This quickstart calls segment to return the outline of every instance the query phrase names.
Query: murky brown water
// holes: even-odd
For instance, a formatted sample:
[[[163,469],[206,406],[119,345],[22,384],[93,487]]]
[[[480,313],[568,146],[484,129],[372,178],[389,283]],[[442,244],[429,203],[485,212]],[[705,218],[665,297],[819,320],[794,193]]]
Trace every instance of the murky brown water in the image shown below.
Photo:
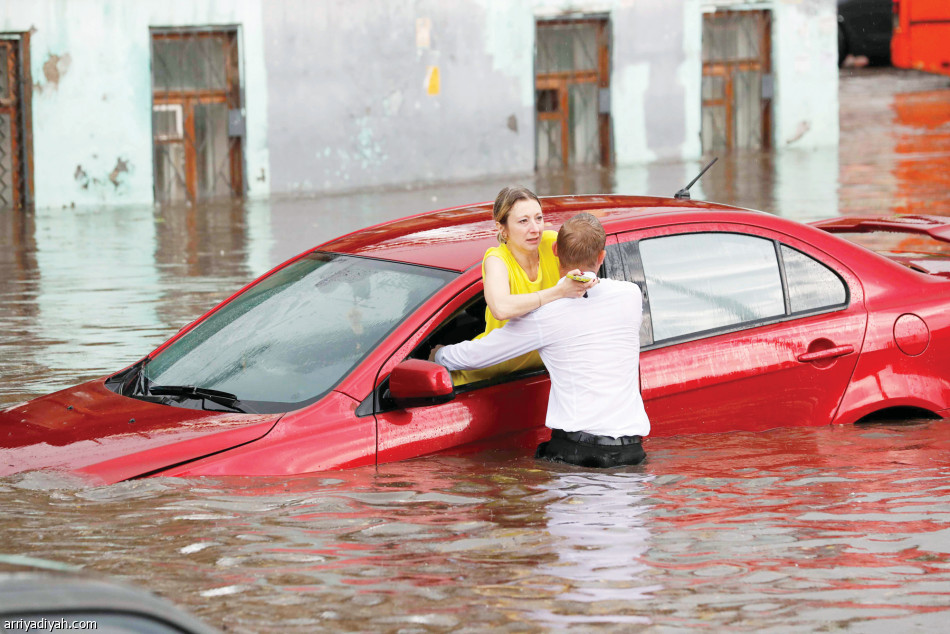
[[[394,465],[286,479],[155,479],[89,489],[47,473],[0,478],[0,553],[26,555],[112,575],[160,593],[214,625],[239,632],[512,630],[711,631],[942,631],[950,609],[950,426],[942,421],[864,427],[828,428],[648,440],[649,463],[635,469],[597,473],[544,464],[514,453],[437,456]],[[418,211],[490,199],[509,178],[456,186],[195,209],[62,209],[0,216],[0,407],[119,369],[132,362],[248,280],[311,245],[353,229]],[[763,209],[803,220],[847,213],[950,213],[950,80],[879,69],[846,73],[841,81],[841,149],[725,158],[692,189],[694,197]],[[698,172],[699,162],[516,178],[544,193],[620,192],[671,195]]]

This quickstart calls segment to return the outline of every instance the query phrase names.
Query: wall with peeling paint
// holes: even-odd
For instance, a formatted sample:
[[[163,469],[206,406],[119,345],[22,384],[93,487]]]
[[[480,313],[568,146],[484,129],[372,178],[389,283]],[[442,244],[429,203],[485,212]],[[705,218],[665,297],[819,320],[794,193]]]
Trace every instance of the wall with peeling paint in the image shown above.
[[[264,17],[270,110],[268,123],[273,193],[331,191],[417,182],[469,179],[495,174],[532,172],[535,164],[534,45],[536,19],[559,16],[609,15],[613,38],[611,103],[615,152],[619,165],[699,155],[698,79],[701,71],[699,1],[635,0],[467,0],[448,3],[435,0],[355,0],[345,3],[290,0],[270,8]],[[434,67],[439,70],[439,91],[432,91],[427,80]]]
[[[490,174],[533,171],[534,162],[533,109],[533,24],[529,18],[513,25],[503,4],[470,0],[447,3],[437,0],[358,0],[314,3],[307,0],[289,0],[270,7],[264,16],[268,85],[270,94],[269,133],[273,191],[277,193],[329,191],[425,181],[469,179]]]
[[[114,204],[151,204],[153,200],[153,171],[149,27],[231,25],[240,24],[247,123],[246,166],[249,174],[264,175],[264,181],[249,177],[249,196],[265,196],[269,193],[266,130],[267,92],[260,87],[265,86],[260,0],[215,1],[211,0],[105,0],[78,2],[67,0],[5,0],[0,16],[0,32],[31,32],[31,54],[35,204],[39,207]]]

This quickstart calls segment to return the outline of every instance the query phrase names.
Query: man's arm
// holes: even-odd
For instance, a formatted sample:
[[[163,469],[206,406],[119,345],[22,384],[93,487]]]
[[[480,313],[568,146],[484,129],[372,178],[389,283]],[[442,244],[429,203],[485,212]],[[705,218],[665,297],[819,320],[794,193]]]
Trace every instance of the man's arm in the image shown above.
[[[520,318],[512,319],[504,327],[494,330],[482,338],[443,347],[436,352],[434,360],[451,371],[458,370],[468,370],[484,368],[538,349],[542,343],[541,331],[533,313]]]

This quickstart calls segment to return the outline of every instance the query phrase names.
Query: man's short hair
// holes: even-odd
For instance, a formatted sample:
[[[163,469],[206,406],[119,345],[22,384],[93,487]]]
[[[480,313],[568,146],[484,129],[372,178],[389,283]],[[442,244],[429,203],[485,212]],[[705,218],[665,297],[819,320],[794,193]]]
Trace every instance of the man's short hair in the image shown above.
[[[561,264],[569,268],[588,268],[596,264],[598,257],[605,247],[606,239],[605,231],[597,218],[590,213],[582,212],[569,219],[563,224],[558,232],[557,241],[557,254]]]

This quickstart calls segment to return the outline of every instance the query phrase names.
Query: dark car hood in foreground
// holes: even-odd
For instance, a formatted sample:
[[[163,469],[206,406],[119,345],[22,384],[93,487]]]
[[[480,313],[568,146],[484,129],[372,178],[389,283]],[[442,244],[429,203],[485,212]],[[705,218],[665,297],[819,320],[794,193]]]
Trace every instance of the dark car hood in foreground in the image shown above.
[[[0,476],[29,470],[52,469],[78,472],[102,483],[111,483],[138,476],[225,450],[261,438],[274,426],[281,414],[250,414],[214,412],[161,405],[118,395],[106,388],[103,380],[99,379],[45,396],[0,412]]]

